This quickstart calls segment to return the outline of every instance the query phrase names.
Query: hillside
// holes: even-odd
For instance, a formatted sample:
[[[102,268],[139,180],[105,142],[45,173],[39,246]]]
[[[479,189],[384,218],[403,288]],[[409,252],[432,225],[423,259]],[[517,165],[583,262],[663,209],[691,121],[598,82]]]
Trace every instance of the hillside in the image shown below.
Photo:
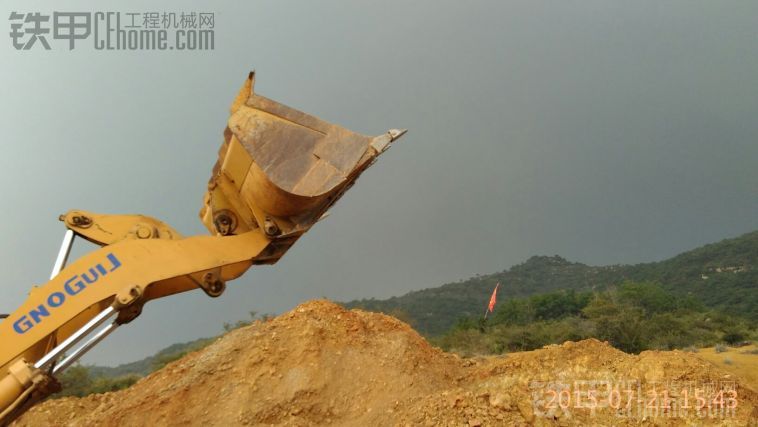
[[[479,426],[502,425],[667,425],[746,425],[758,416],[758,394],[745,381],[690,353],[649,351],[631,356],[597,340],[584,340],[501,357],[463,359],[433,347],[405,323],[385,315],[345,309],[327,301],[311,301],[269,321],[259,321],[232,331],[208,346],[171,363],[125,390],[76,398],[69,397],[42,402],[17,420],[14,426],[66,425],[85,426],[204,425],[369,426],[402,425]],[[551,403],[558,390],[567,391],[561,406]],[[698,393],[708,398],[697,410],[694,396]],[[626,397],[645,398],[646,406],[634,404]],[[613,399],[612,388],[625,397]]]
[[[655,283],[626,281],[621,284],[602,291],[578,292],[572,290],[545,293],[522,298],[510,298],[503,302],[485,322],[480,316],[462,319],[445,334],[432,339],[444,349],[462,354],[494,354],[538,349],[546,345],[592,338],[607,342],[616,348],[628,353],[638,353],[645,350],[693,349],[725,343],[735,345],[758,338],[758,329],[747,320],[705,307],[702,303],[689,296],[679,297]]]
[[[166,362],[175,360],[187,353],[201,348],[213,341],[215,338],[201,338],[190,342],[178,343],[173,344],[159,351],[155,354],[134,362],[122,364],[115,367],[110,367],[94,365],[87,365],[90,375],[94,377],[118,377],[126,375],[132,375],[145,376],[166,364]]]
[[[691,295],[711,307],[758,322],[758,230],[736,238],[728,239],[689,251],[664,261],[634,265],[592,266],[568,261],[558,256],[534,256],[525,262],[502,272],[474,277],[467,280],[413,292],[384,300],[366,299],[347,302],[344,306],[392,314],[407,320],[421,333],[430,336],[438,335],[450,329],[459,318],[481,314],[496,283],[501,282],[500,298],[522,297],[564,289],[577,291],[600,290],[622,283],[627,280],[658,282],[666,289],[677,295]]]

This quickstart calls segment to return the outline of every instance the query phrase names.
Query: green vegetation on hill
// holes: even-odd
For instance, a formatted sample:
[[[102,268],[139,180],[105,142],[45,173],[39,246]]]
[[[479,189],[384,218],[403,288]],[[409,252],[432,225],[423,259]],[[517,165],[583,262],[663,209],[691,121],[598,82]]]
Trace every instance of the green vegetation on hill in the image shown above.
[[[81,365],[70,366],[59,379],[63,387],[62,391],[54,395],[54,398],[69,396],[81,397],[95,393],[103,393],[123,389],[128,387],[137,382],[142,377],[135,374],[127,374],[115,377],[93,376],[89,369],[85,366]]]
[[[603,340],[624,351],[634,353],[649,349],[669,350],[676,348],[709,346],[719,342],[734,343],[756,338],[756,332],[747,320],[709,309],[692,297],[678,297],[655,283],[626,282],[609,290],[590,292],[561,291],[524,298],[510,299],[495,310],[494,315],[485,321],[480,316],[462,318],[447,334],[433,340],[444,349],[465,354],[483,354],[530,350],[553,344],[593,337]]]
[[[630,280],[641,282],[657,282],[666,291],[679,298],[693,297],[708,307],[720,310],[731,315],[743,317],[754,323],[758,322],[758,230],[739,237],[704,246],[660,262],[596,267],[570,262],[558,256],[536,256],[508,270],[493,274],[477,276],[467,280],[413,292],[384,300],[370,299],[352,301],[344,304],[350,308],[359,308],[391,314],[401,314],[420,332],[428,336],[437,336],[449,330],[459,318],[481,315],[496,283],[501,282],[499,301],[564,290],[573,290],[577,292],[602,291]]]
[[[136,376],[140,377],[145,376],[172,361],[180,358],[187,353],[198,350],[206,346],[215,340],[215,338],[202,338],[188,342],[172,344],[153,355],[137,361],[120,365],[115,367],[110,367],[91,365],[86,367],[91,378],[107,378],[111,379],[126,376]]]
[[[75,396],[81,397],[94,393],[100,393],[118,390],[129,387],[143,377],[173,361],[178,359],[189,353],[200,349],[213,342],[216,338],[202,338],[194,341],[174,344],[160,351],[154,355],[135,362],[120,365],[116,367],[107,367],[91,365],[75,365],[67,369],[59,378],[63,386],[63,390],[54,397]]]
[[[637,265],[629,268],[627,278],[634,280],[654,280],[660,283],[668,290],[680,295],[689,294],[695,296],[707,306],[720,309],[728,313],[745,317],[758,323],[758,230],[733,239],[729,239],[692,250],[662,262]]]

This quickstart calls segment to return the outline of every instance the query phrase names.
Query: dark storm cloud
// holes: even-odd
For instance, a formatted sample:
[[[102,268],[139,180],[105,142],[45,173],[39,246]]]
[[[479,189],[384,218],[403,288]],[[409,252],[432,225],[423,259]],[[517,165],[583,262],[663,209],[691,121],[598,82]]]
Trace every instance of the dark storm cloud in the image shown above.
[[[142,213],[162,218],[186,234],[205,232],[196,217],[232,99],[250,68],[258,70],[257,90],[261,94],[367,134],[379,134],[392,127],[409,127],[410,133],[377,164],[335,208],[331,217],[302,239],[278,265],[254,270],[230,285],[226,296],[212,301],[199,292],[150,304],[140,320],[116,333],[89,358],[94,362],[111,363],[136,359],[170,343],[219,332],[222,322],[246,317],[247,311],[278,312],[319,295],[341,300],[363,297],[385,297],[482,273],[502,270],[535,254],[557,254],[590,264],[629,263],[660,259],[695,246],[755,229],[758,223],[758,25],[758,4],[751,2],[625,2],[258,1],[252,2],[161,2],[160,11],[206,10],[217,13],[215,52],[100,52],[89,49],[18,52],[3,43],[0,124],[4,132],[0,161],[4,214],[1,226],[4,279],[0,291],[0,311],[18,307],[32,283],[44,283],[64,230],[56,216],[71,207],[111,213]],[[106,7],[100,2],[72,2],[66,10],[149,12],[157,7],[151,1]],[[63,6],[15,1],[4,5],[3,11],[54,10]]]

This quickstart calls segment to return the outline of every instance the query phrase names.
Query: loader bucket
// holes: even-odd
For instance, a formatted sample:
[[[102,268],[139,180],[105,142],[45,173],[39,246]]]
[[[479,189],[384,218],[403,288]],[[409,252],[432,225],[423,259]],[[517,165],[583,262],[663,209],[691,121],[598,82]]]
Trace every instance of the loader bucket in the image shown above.
[[[319,119],[254,93],[254,74],[251,73],[233,104],[218,161],[214,168],[200,215],[207,228],[214,234],[237,234],[259,228],[271,238],[280,238],[300,235],[313,225],[357,178],[390,144],[406,132],[395,129],[376,137],[368,137]]]

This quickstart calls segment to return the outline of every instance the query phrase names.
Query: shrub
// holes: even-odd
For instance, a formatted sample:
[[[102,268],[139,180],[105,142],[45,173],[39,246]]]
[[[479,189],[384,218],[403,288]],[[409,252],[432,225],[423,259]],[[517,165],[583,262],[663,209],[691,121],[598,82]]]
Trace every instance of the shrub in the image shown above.
[[[734,330],[728,332],[724,334],[723,339],[727,344],[736,344],[740,342],[745,340],[745,335],[740,331],[734,331]]]
[[[55,395],[55,397],[72,396],[82,397],[94,393],[101,393],[115,391],[127,388],[137,382],[141,377],[137,375],[126,375],[112,378],[106,377],[93,377],[88,367],[80,365],[74,365],[67,370],[60,376],[60,380],[63,386],[63,390]]]
[[[582,293],[562,291],[525,298],[507,299],[486,322],[480,316],[459,319],[458,323],[443,336],[435,339],[443,349],[454,349],[458,352],[479,354],[531,350],[550,344],[559,344],[566,341],[576,341],[592,337],[607,341],[615,347],[629,353],[652,349],[668,350],[680,348],[695,353],[698,348],[713,346],[719,354],[727,351],[727,344],[734,346],[748,339],[758,339],[754,323],[717,310],[707,309],[693,297],[675,298],[658,284],[626,282],[618,287],[600,291]]]

